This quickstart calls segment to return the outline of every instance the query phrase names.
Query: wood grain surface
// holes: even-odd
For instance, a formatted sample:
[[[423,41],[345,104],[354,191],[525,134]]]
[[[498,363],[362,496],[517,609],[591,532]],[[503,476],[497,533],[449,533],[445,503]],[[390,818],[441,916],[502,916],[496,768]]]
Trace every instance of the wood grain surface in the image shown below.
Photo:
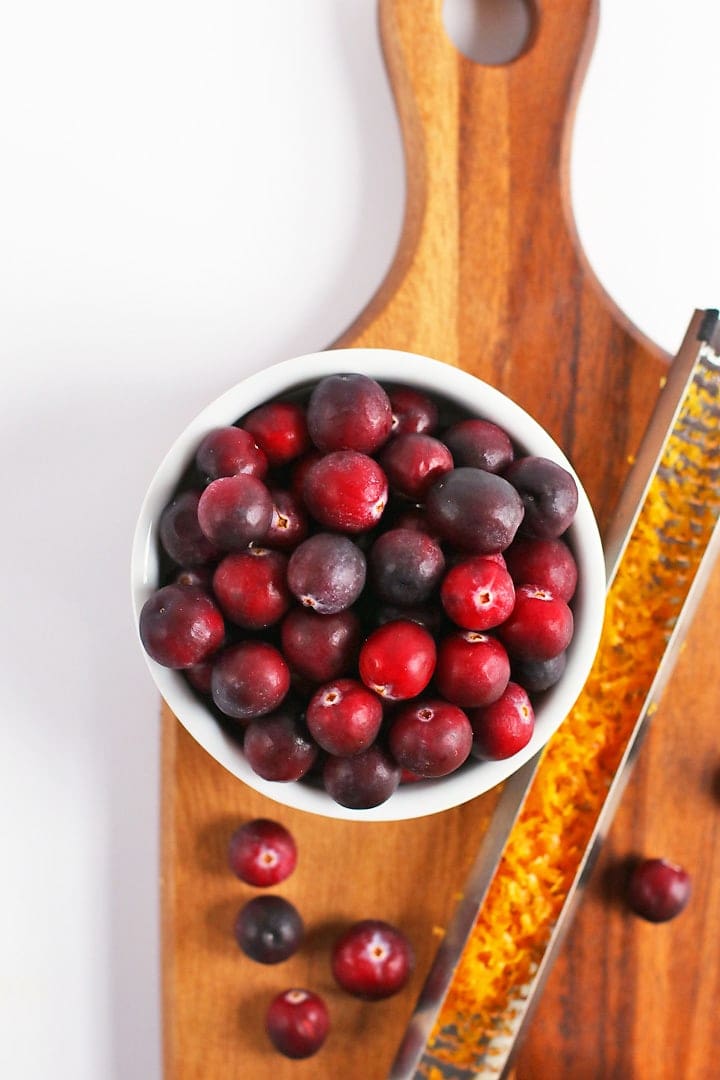
[[[465,368],[501,388],[540,420],[570,456],[586,487],[602,527],[607,522],[655,401],[666,358],[634,329],[601,291],[579,247],[569,207],[567,160],[573,109],[598,16],[593,0],[545,0],[526,52],[509,65],[482,68],[460,56],[444,34],[440,0],[380,0],[380,34],[403,131],[407,174],[406,220],[396,260],[375,297],[337,345],[381,346],[415,351]],[[162,897],[165,1073],[168,1080],[312,1078],[316,1080],[381,1080],[385,1075],[496,800],[497,792],[439,816],[397,824],[336,822],[284,809],[242,785],[207,757],[166,709],[163,715]],[[701,872],[693,910],[677,924],[652,929],[627,919],[607,895],[601,866],[517,1065],[519,1078],[703,1076],[709,1042],[698,1053],[695,1072],[659,1072],[649,1035],[677,1061],[690,1033],[702,1040],[710,1012],[691,1027],[691,1008],[709,1006],[720,968],[700,926],[717,897],[710,874],[717,815],[712,739],[695,735],[710,708],[719,594],[716,581],[674,684],[656,723],[604,859],[605,870],[631,849],[671,854]],[[303,912],[309,935],[303,950],[278,968],[265,968],[240,955],[231,937],[234,914],[254,892],[226,871],[226,844],[234,826],[259,815],[279,818],[295,832],[300,846],[300,867],[280,890]],[[406,928],[417,950],[417,965],[411,986],[395,999],[367,1006],[332,988],[327,950],[338,928],[367,915],[384,918]],[[302,1062],[288,1062],[272,1052],[262,1030],[262,1017],[271,995],[291,985],[307,985],[327,995],[334,1026],[321,1055]]]

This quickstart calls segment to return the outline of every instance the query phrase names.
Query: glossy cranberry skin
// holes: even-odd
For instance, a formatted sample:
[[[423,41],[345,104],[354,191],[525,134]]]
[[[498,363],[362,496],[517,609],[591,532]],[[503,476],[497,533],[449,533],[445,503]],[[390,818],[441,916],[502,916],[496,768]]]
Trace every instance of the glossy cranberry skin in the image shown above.
[[[513,658],[511,679],[518,683],[530,693],[540,693],[550,688],[560,680],[566,668],[567,656],[566,652],[561,653],[547,660],[524,660],[517,658]]]
[[[198,507],[201,493],[192,489],[177,494],[164,509],[161,515],[159,525],[159,536],[162,547],[168,556],[181,567],[191,568],[205,564],[219,557],[220,551],[205,535],[201,529],[198,518]]]
[[[340,987],[354,996],[370,1001],[382,1000],[399,992],[406,984],[414,968],[414,953],[406,936],[394,926],[381,920],[367,919],[354,924],[336,940],[332,950],[331,963],[333,976]]]
[[[487,706],[497,700],[505,690],[510,678],[510,663],[506,650],[498,640],[490,636],[472,631],[448,635],[439,645],[435,681],[442,696],[452,703],[463,708]]]
[[[388,736],[390,751],[400,766],[423,778],[434,778],[448,775],[460,767],[469,756],[473,739],[472,729],[467,715],[459,707],[441,699],[428,698],[401,706],[393,716]]]
[[[482,469],[493,474],[502,473],[514,460],[514,452],[511,440],[505,431],[492,422],[476,418],[470,418],[455,423],[443,433],[443,439],[450,451],[457,466],[468,466]]]
[[[432,485],[438,478],[453,469],[453,459],[447,447],[437,439],[429,435],[410,433],[394,437],[383,449],[378,459],[387,477],[390,488],[395,492],[414,501],[421,502]]]
[[[569,527],[577,510],[578,500],[577,486],[574,479],[568,471],[550,460],[536,456],[527,456],[515,460],[504,473],[505,477],[517,490],[524,504],[525,512],[520,532],[526,536],[545,539],[557,538]]]
[[[392,424],[392,411],[387,393],[376,381],[363,374],[334,374],[322,379],[313,390],[308,404],[307,417],[310,436],[314,445],[323,452],[342,450],[355,450],[369,455],[380,448],[390,435]]]
[[[263,540],[271,523],[273,506],[270,494],[264,483],[253,476],[242,474],[229,477],[222,477],[209,484],[200,498],[198,506],[198,518],[202,531],[213,544],[226,551],[242,550],[251,543]]]
[[[383,710],[379,698],[357,680],[346,678],[327,683],[316,691],[307,705],[306,721],[309,731],[320,747],[329,753],[338,756],[351,756],[367,749],[374,743],[383,719]]]
[[[547,591],[530,586],[521,586],[516,592],[515,605],[511,615],[497,630],[498,635],[512,656],[525,660],[549,660],[565,650],[572,639],[574,626],[572,612],[566,603]]]
[[[298,780],[308,772],[315,762],[318,752],[317,746],[311,738],[302,719],[301,712],[295,703],[287,703],[269,715],[253,720],[245,729],[243,744],[244,754],[253,771],[267,781],[288,782]]]
[[[439,544],[424,533],[403,529],[392,529],[380,535],[373,545],[368,556],[368,570],[371,583],[378,597],[387,603],[410,606],[425,603],[440,583],[445,569],[445,559]]]
[[[677,916],[687,906],[691,893],[691,883],[689,874],[681,866],[662,858],[644,859],[634,867],[629,878],[627,893],[627,902],[633,911],[646,920],[655,923],[665,922]]]
[[[412,698],[423,691],[432,677],[436,661],[436,646],[432,635],[418,624],[409,620],[397,620],[383,625],[371,633],[361,648],[358,663],[360,676],[365,685],[384,698],[395,701]]]
[[[412,433],[425,434],[431,434],[436,430],[438,423],[438,409],[434,401],[426,394],[409,387],[396,387],[388,392],[392,414],[391,434],[395,436]]]
[[[271,712],[279,705],[289,690],[290,674],[287,664],[278,650],[269,644],[261,641],[245,641],[227,647],[217,658],[212,673],[211,688],[213,700],[218,709],[226,715],[241,721],[247,721]]]
[[[428,492],[425,504],[430,526],[445,540],[460,550],[475,554],[488,554],[505,550],[513,540],[524,515],[523,502],[514,487],[501,477],[477,468],[461,467],[448,472],[435,482]]]
[[[578,576],[577,566],[571,550],[562,539],[537,539],[517,537],[505,554],[507,567],[516,585],[533,585],[549,592],[568,603],[575,593]]]
[[[237,944],[249,958],[264,964],[275,964],[286,960],[297,951],[304,935],[304,927],[302,919],[294,905],[283,897],[272,895],[261,895],[249,900],[239,911],[235,921],[234,932]]]
[[[308,990],[294,987],[279,994],[271,1002],[266,1015],[265,1025],[267,1034],[275,1049],[285,1056],[292,1059],[303,1059],[314,1055],[324,1043],[330,1027],[330,1020],[327,1007],[320,996]]]
[[[163,666],[175,669],[186,669],[198,664],[214,653],[223,643],[225,632],[224,621],[220,610],[204,589],[178,585],[167,585],[156,591],[144,604],[139,617],[139,631],[142,644],[150,657]]]
[[[353,809],[368,809],[380,805],[388,800],[397,788],[400,780],[400,768],[377,742],[366,750],[349,757],[328,756],[324,762],[322,774],[324,788],[331,798],[340,805]]]
[[[243,426],[255,439],[266,455],[271,466],[278,467],[285,465],[301,456],[311,447],[304,408],[297,403],[276,401],[264,404],[251,412],[243,421]]]
[[[322,525],[331,529],[349,533],[357,533],[373,527],[380,519],[388,500],[388,488],[386,476],[378,463],[368,456],[357,451],[347,450],[327,454],[308,470],[304,483],[304,502],[311,516]]]
[[[264,888],[278,884],[287,879],[294,871],[297,863],[297,845],[292,835],[286,827],[272,819],[258,818],[247,822],[234,831],[230,840],[228,857],[231,871],[242,881],[255,887]]]
[[[515,605],[515,589],[508,571],[492,559],[481,557],[463,560],[450,569],[443,580],[440,592],[442,605],[449,618],[457,625],[470,630],[482,631],[497,627],[509,617]]]
[[[219,564],[213,576],[213,590],[220,608],[229,620],[245,629],[260,629],[268,627],[282,619],[292,603],[292,597],[287,586],[287,558],[282,553],[265,548],[254,548],[226,556]]]
[[[303,606],[310,608],[319,614],[334,614],[350,607],[361,594],[366,578],[366,560],[359,548],[347,537],[329,533],[317,533],[298,546],[290,557],[287,574],[288,585],[291,592]]]
[[[354,667],[360,644],[361,631],[359,617],[350,609],[329,615],[319,615],[303,608],[295,608],[288,613],[281,625],[281,649],[292,669],[312,682],[324,682],[345,675]]]
[[[252,475],[263,481],[268,471],[268,460],[266,455],[250,432],[239,427],[231,426],[215,429],[207,434],[198,447],[195,460],[196,469],[207,484],[218,478],[242,474]]]
[[[481,760],[503,760],[512,756],[525,747],[532,737],[535,721],[533,709],[526,691],[516,683],[510,682],[503,694],[498,700],[485,708],[472,710],[468,713],[473,732],[472,755]]]
[[[273,501],[273,510],[272,519],[264,541],[268,546],[285,551],[291,551],[308,536],[308,520],[303,506],[291,492],[278,489],[271,489],[270,493]]]

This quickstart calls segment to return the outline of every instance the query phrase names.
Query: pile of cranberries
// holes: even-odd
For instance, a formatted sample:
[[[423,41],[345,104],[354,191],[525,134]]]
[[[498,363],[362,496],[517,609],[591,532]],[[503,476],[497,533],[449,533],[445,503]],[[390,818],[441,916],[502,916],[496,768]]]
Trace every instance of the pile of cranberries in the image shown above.
[[[520,454],[503,429],[408,386],[384,386],[363,374],[336,374],[321,379],[303,397],[267,402],[231,426],[209,432],[159,522],[164,584],[146,601],[140,616],[140,636],[147,653],[158,663],[179,670],[241,743],[249,766],[265,780],[318,782],[339,805],[359,809],[381,805],[401,783],[448,776],[470,759],[495,760],[514,756],[531,740],[534,724],[533,701],[561,678],[573,632],[572,600],[577,582],[577,565],[564,536],[577,509],[578,493],[572,475],[548,459]]]

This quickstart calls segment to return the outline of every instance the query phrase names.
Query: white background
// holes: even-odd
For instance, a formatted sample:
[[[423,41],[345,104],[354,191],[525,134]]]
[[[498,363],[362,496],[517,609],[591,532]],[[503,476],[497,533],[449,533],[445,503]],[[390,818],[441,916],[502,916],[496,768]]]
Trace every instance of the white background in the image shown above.
[[[67,0],[7,2],[0,15],[0,454],[2,513],[0,652],[2,671],[0,962],[0,1075],[11,1080],[154,1080],[159,1074],[157,885],[158,703],[134,637],[129,605],[128,556],[134,519],[146,482],[176,433],[209,400],[250,371],[330,343],[369,299],[391,259],[401,223],[403,189],[400,144],[376,37],[374,0],[203,0]],[[720,78],[713,74],[720,34],[720,6],[707,0],[604,0],[599,38],[578,115],[572,173],[576,216],[588,255],[612,295],[641,328],[672,353],[694,308],[720,304],[717,130]]]

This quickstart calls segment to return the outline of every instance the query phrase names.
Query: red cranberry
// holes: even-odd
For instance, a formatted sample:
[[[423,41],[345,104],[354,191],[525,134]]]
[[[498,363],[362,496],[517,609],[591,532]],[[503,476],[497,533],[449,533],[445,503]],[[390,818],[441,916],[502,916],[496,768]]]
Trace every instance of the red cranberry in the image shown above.
[[[340,805],[353,809],[367,809],[375,807],[387,801],[397,788],[400,778],[400,770],[397,763],[376,743],[366,750],[349,757],[328,756],[324,763],[322,775],[324,788],[331,798]]]
[[[195,567],[187,567],[180,570],[174,579],[173,584],[191,586],[210,591],[212,583],[213,569],[208,566],[197,566]]]
[[[381,467],[369,456],[352,450],[329,453],[308,470],[304,483],[304,501],[310,513],[321,525],[344,532],[356,533],[372,527],[379,521],[387,503],[388,493],[387,480]]]
[[[211,696],[211,682],[213,666],[212,659],[208,659],[195,664],[188,668],[184,669],[184,674],[191,686],[201,694]]]
[[[430,527],[427,517],[423,508],[419,507],[413,507],[404,510],[394,518],[392,528],[397,529],[404,529],[419,532],[429,536],[439,542],[440,536]]]
[[[392,413],[392,424],[391,431],[392,435],[399,435],[411,433],[432,434],[438,426],[438,410],[434,401],[427,395],[409,387],[397,387],[389,391],[389,397]]]
[[[521,528],[521,534],[537,538],[550,539],[558,537],[568,528],[574,517],[578,503],[578,493],[575,480],[567,470],[547,459],[535,456],[527,456],[515,460],[504,473],[505,477],[518,492],[525,507],[525,514]]]
[[[498,634],[510,653],[524,660],[548,660],[567,649],[573,635],[573,615],[567,604],[547,591],[530,586],[522,586],[517,590],[515,605],[511,615],[498,629]]]
[[[248,431],[238,427],[232,426],[216,429],[208,433],[202,441],[196,453],[195,464],[204,481],[208,483],[221,477],[243,474],[252,475],[263,481],[268,471],[268,458]]]
[[[391,753],[400,766],[422,777],[439,777],[447,775],[460,767],[469,756],[473,737],[470,722],[466,714],[458,707],[444,700],[429,698],[402,706],[394,715],[388,736]]]
[[[229,477],[222,477],[210,483],[200,498],[198,506],[198,519],[203,532],[213,544],[226,551],[245,549],[251,542],[264,539],[272,520],[272,499],[266,486],[254,476],[243,474]]]
[[[634,868],[629,879],[627,897],[629,905],[634,912],[650,922],[658,923],[668,921],[678,915],[688,903],[691,893],[691,883],[689,874],[680,866],[663,858],[655,858],[642,860]]]
[[[368,567],[371,582],[379,598],[391,604],[408,605],[421,604],[428,599],[441,580],[445,566],[445,560],[440,546],[426,534],[406,529],[392,529],[380,535],[371,548],[368,559]]]
[[[308,533],[308,526],[307,517],[303,508],[291,492],[275,489],[270,491],[273,502],[273,511],[271,523],[264,541],[271,547],[287,550],[292,550],[305,539]]]
[[[258,818],[247,822],[233,832],[229,846],[229,865],[234,874],[247,884],[262,888],[275,885],[287,879],[293,872],[297,863],[297,848],[295,840],[289,830],[279,823],[270,819]]]
[[[451,453],[456,465],[479,468],[494,474],[503,473],[514,459],[514,453],[512,443],[506,432],[495,424],[482,419],[470,418],[455,423],[445,432],[443,438]]]
[[[530,740],[534,730],[534,713],[526,691],[520,685],[510,682],[501,697],[487,707],[470,711],[468,715],[472,726],[473,738],[472,755],[482,760],[501,760],[511,757],[525,747]]]
[[[288,703],[269,715],[254,720],[245,728],[243,750],[250,767],[265,780],[282,782],[297,781],[308,772],[316,760],[318,748],[310,737],[302,720],[301,711],[292,703]]]
[[[312,466],[323,457],[322,453],[316,449],[312,449],[295,462],[291,470],[290,479],[290,484],[291,492],[298,503],[304,504],[304,483],[307,473]]]
[[[481,631],[496,627],[507,619],[513,610],[515,602],[515,591],[509,572],[489,558],[477,557],[462,561],[449,570],[442,583],[440,594],[443,607],[450,619],[459,626],[471,630]]]
[[[296,548],[290,558],[287,575],[289,589],[303,606],[311,608],[319,614],[334,614],[351,606],[360,595],[365,584],[366,572],[366,561],[360,549],[347,537],[329,533],[317,533],[306,540]]]
[[[497,700],[505,690],[510,677],[510,663],[506,650],[495,638],[472,631],[463,633],[451,634],[442,641],[439,647],[435,678],[440,693],[450,702],[464,708],[485,706]]]
[[[346,610],[330,615],[319,615],[310,610],[295,608],[288,613],[281,626],[281,644],[283,653],[293,670],[313,682],[325,682],[348,673],[354,666],[360,643],[360,620],[353,610]]]
[[[362,681],[371,689],[381,696],[390,700],[410,699],[423,691],[433,675],[436,659],[436,647],[432,635],[421,626],[409,620],[399,620],[385,624],[372,632],[360,650],[359,661],[359,670]]]
[[[264,548],[253,548],[243,552],[234,553],[225,557],[216,568],[213,579],[213,589],[219,606],[228,619],[239,626],[249,629],[262,629],[279,621],[289,609],[292,598],[287,586],[287,558],[279,552]]]
[[[569,602],[575,592],[578,574],[576,562],[567,544],[562,539],[536,539],[517,537],[505,554],[508,569],[516,585],[532,585],[550,592],[560,599]]]
[[[321,748],[336,756],[350,756],[368,749],[375,740],[383,719],[382,705],[377,697],[357,680],[345,678],[331,682],[318,689],[308,703],[306,721],[311,734]]]
[[[333,977],[342,989],[362,999],[372,1001],[388,998],[404,988],[414,968],[414,954],[409,942],[403,933],[392,925],[380,920],[368,919],[352,925],[334,944],[331,961]]]
[[[411,433],[397,436],[386,445],[380,456],[380,462],[387,476],[391,489],[401,495],[416,501],[422,501],[430,487],[438,478],[453,469],[453,459],[447,447],[437,439],[428,435]]]
[[[226,715],[242,721],[246,721],[269,713],[278,706],[288,692],[290,684],[290,674],[286,662],[277,649],[267,643],[259,641],[245,641],[227,647],[218,657],[214,665],[211,684],[213,700],[218,709]]]
[[[163,666],[176,669],[186,669],[198,664],[217,650],[223,643],[225,631],[224,621],[218,608],[205,590],[181,585],[167,585],[156,591],[145,603],[140,613],[139,630],[142,643],[149,656]]]
[[[547,660],[523,660],[519,658],[513,658],[512,665],[512,679],[531,693],[540,693],[555,685],[561,678],[565,670],[567,659],[566,651],[559,654]]]
[[[304,408],[296,403],[275,401],[265,404],[252,411],[243,421],[244,428],[250,432],[267,456],[268,460],[273,467],[283,466],[299,457],[311,447]]]
[[[162,512],[159,524],[159,536],[162,547],[172,560],[182,567],[194,567],[203,565],[217,558],[220,554],[217,548],[202,532],[198,519],[198,507],[201,492],[189,490],[175,496]]]
[[[320,1049],[326,1039],[330,1025],[328,1010],[322,998],[309,990],[294,988],[285,991],[274,998],[267,1011],[265,1024],[267,1033],[274,1047],[285,1056],[292,1059],[302,1059],[310,1057]]]
[[[523,503],[517,491],[503,478],[477,468],[461,467],[448,472],[433,484],[428,493],[425,506],[430,525],[445,540],[462,550],[477,554],[487,554],[505,550],[513,540],[524,514]]]
[[[282,962],[297,952],[304,935],[303,921],[294,905],[283,897],[272,895],[256,896],[247,902],[238,913],[234,927],[234,934],[238,945],[249,958],[264,964],[274,964]]]
[[[322,379],[315,387],[311,395],[307,413],[308,425],[312,441],[317,448],[325,452],[340,450],[354,450],[369,454],[377,450],[389,437],[392,424],[392,411],[387,393],[375,380],[360,374],[336,374]]]

